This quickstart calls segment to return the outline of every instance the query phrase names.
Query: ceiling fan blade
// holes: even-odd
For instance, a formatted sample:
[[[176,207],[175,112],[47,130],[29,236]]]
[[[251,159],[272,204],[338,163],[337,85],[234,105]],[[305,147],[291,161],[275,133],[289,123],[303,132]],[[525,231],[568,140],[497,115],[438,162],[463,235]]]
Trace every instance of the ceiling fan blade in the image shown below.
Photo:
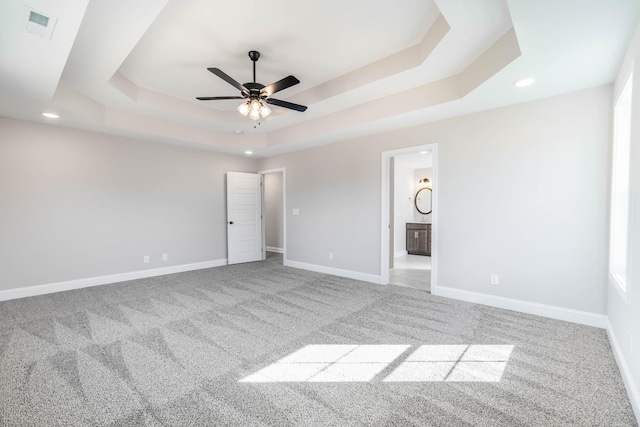
[[[276,105],[282,107],[294,110],[301,112],[303,112],[307,110],[307,106],[305,106],[277,99],[269,98],[268,97],[265,101],[270,104]]]
[[[220,100],[239,99],[246,99],[240,96],[219,96],[217,97],[197,97],[195,98],[202,101],[215,100]]]
[[[282,79],[265,87],[261,90],[261,94],[268,96],[270,96],[275,93],[282,90],[300,83],[298,79],[292,75],[290,75]]]
[[[242,92],[243,91],[248,90],[242,85],[236,81],[221,70],[217,68],[207,68],[208,70],[220,78],[224,80],[228,83],[235,87]]]

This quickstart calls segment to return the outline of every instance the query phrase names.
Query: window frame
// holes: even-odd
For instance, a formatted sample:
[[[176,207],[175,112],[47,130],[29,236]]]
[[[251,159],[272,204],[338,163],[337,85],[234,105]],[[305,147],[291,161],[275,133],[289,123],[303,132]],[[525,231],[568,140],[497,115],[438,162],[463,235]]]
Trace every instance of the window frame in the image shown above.
[[[609,253],[608,272],[609,282],[614,286],[627,306],[630,302],[629,295],[629,285],[631,253],[632,209],[631,184],[632,179],[631,155],[634,131],[633,121],[635,100],[634,93],[634,70],[631,69],[624,80],[622,88],[617,95],[613,107],[613,141],[611,155],[611,183],[610,206],[609,229]],[[618,127],[618,113],[621,101],[628,96],[629,122],[628,134],[629,142],[626,154],[629,160],[626,173],[627,184],[626,195],[626,208],[625,241],[624,284],[620,279],[618,275],[613,271],[614,260],[614,226],[616,191],[616,171],[617,157],[616,152],[619,148],[620,144],[618,137],[619,128]]]

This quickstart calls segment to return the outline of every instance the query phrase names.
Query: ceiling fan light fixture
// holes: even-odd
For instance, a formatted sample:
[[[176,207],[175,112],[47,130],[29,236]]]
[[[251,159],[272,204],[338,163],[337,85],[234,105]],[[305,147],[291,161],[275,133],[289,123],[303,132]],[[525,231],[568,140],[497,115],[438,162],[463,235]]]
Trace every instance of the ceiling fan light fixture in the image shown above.
[[[251,109],[248,115],[250,119],[255,120],[259,120],[260,118],[260,111],[255,109]]]
[[[263,119],[267,117],[271,114],[272,110],[259,99],[252,99],[245,102],[238,106],[238,110],[243,116],[248,117],[253,120],[258,120]]]
[[[249,101],[243,103],[237,108],[238,110],[242,115],[246,117],[249,113],[250,108],[250,104]]]
[[[270,108],[266,105],[262,104],[259,111],[262,118],[264,118],[268,117],[271,113],[272,112]]]

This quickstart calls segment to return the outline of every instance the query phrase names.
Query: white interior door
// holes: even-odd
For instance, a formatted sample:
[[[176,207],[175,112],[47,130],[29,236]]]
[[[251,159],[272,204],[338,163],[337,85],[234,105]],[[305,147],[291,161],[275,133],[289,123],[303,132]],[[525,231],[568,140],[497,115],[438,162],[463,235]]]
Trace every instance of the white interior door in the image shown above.
[[[262,176],[258,174],[235,172],[227,172],[227,231],[228,243],[227,248],[228,264],[232,264],[263,260],[262,217]]]

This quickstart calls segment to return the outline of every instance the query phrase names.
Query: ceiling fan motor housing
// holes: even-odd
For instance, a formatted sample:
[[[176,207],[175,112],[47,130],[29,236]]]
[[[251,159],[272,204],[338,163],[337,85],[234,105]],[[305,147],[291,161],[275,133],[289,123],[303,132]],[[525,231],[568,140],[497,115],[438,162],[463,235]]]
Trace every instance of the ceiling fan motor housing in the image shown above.
[[[266,98],[267,94],[261,93],[261,91],[265,86],[259,83],[252,82],[248,82],[243,85],[248,91],[247,97],[252,98]]]

